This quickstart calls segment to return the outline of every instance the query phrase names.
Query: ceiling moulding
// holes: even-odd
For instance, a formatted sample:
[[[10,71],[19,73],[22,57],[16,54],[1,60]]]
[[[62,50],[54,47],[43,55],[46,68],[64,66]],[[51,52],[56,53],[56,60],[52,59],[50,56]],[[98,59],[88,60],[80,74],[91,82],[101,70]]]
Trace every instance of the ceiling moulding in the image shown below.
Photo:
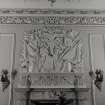
[[[60,26],[65,25],[96,25],[94,26],[99,25],[105,25],[105,17],[95,16],[68,16],[70,17],[66,16],[0,16],[0,24],[25,24],[40,25],[62,25]]]
[[[80,14],[85,15],[87,14],[88,15],[105,15],[105,10],[93,9],[95,10],[91,9],[39,9],[29,8],[25,9],[21,8],[12,8],[14,9],[10,8],[6,9],[8,8],[1,8],[0,10],[0,14],[21,14],[19,15],[26,14],[31,14],[29,15],[34,14],[52,14],[50,15],[56,14],[71,15],[82,15]]]
[[[17,9],[17,8],[15,9],[0,9],[0,24],[24,24],[41,25],[105,25],[105,10],[90,10],[74,9],[28,9],[30,8],[26,9],[21,9],[23,8]]]

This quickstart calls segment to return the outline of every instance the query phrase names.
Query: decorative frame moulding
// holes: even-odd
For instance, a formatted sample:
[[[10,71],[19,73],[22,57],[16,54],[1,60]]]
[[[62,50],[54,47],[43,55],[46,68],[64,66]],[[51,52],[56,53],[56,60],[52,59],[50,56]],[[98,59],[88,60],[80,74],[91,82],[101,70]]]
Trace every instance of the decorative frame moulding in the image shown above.
[[[75,15],[73,14],[78,15],[84,15],[82,14],[89,15],[105,15],[105,10],[93,9],[42,9],[28,8],[27,9],[23,8],[13,8],[15,9],[10,8],[6,9],[8,8],[1,8],[0,10],[0,14],[22,14],[20,15],[25,14],[60,14],[71,15]]]

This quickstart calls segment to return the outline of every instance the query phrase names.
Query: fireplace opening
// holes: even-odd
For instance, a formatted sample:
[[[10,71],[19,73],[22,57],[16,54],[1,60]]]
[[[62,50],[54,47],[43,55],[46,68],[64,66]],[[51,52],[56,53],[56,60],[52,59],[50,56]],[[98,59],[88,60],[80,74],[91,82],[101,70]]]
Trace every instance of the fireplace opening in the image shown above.
[[[43,100],[45,101],[40,100],[42,101],[36,100],[31,100],[31,105],[58,105],[58,101],[54,100],[47,100],[49,101],[45,100],[47,101]]]
[[[31,105],[73,105],[74,102],[73,99],[70,99],[68,100],[63,103],[59,103],[59,100],[31,100]],[[76,103],[76,105],[77,105],[77,104]]]

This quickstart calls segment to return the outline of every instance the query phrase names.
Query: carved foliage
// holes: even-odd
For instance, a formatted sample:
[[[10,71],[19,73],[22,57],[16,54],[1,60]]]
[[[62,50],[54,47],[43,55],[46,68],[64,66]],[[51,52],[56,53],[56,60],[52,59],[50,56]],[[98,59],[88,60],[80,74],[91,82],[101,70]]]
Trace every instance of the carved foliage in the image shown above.
[[[74,87],[75,73],[74,74],[70,72],[68,67],[68,63],[70,63],[74,72],[80,72],[83,64],[83,49],[82,42],[80,39],[80,32],[75,30],[70,29],[69,27],[55,26],[39,26],[41,27],[36,27],[36,28],[30,31],[26,31],[24,35],[24,46],[20,64],[21,64],[21,70],[24,71],[24,69],[27,73],[25,75],[24,72],[21,75],[21,86],[26,86],[27,81],[27,74],[28,72],[29,73],[31,80],[31,87],[38,88],[67,88]],[[76,84],[78,81],[79,86],[83,86],[83,82],[81,76],[78,76]]]
[[[53,26],[49,27],[40,27],[35,29],[31,31],[26,32],[24,37],[24,51],[22,60],[21,65],[21,67],[24,67],[23,65],[27,65],[25,67],[26,67],[28,71],[43,72],[64,72],[66,68],[66,71],[68,71],[67,64],[70,63],[73,68],[78,69],[80,68],[83,60],[83,53],[81,40],[79,38],[80,32],[74,31],[76,30],[69,29],[65,29],[61,27],[56,27]],[[79,68],[75,68],[75,67],[79,66],[77,67]]]
[[[26,24],[41,25],[105,25],[105,17],[99,16],[0,16],[0,24]]]

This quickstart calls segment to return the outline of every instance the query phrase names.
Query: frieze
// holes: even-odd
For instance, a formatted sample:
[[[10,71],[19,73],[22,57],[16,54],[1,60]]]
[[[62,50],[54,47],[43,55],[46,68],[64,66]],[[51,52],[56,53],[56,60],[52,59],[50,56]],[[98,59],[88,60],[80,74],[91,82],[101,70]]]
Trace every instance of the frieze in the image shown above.
[[[1,8],[0,10],[0,14],[62,14],[67,15],[76,14],[80,14],[84,15],[82,14],[95,15],[105,15],[105,10],[91,9],[90,10],[86,9],[38,9],[30,8],[26,9],[20,8],[13,8],[15,9],[11,8],[7,9],[8,8]]]
[[[77,85],[77,88],[83,88],[85,87],[83,78],[82,74],[83,75],[82,73],[31,73],[29,74],[30,76],[31,84],[31,88],[75,88]],[[23,73],[22,72],[21,77],[20,85],[17,86],[21,87],[27,87],[27,73]],[[77,83],[78,84],[75,84],[75,80]]]
[[[25,24],[40,25],[105,25],[105,17],[97,16],[68,16],[70,17],[66,16],[0,16],[0,24]]]

